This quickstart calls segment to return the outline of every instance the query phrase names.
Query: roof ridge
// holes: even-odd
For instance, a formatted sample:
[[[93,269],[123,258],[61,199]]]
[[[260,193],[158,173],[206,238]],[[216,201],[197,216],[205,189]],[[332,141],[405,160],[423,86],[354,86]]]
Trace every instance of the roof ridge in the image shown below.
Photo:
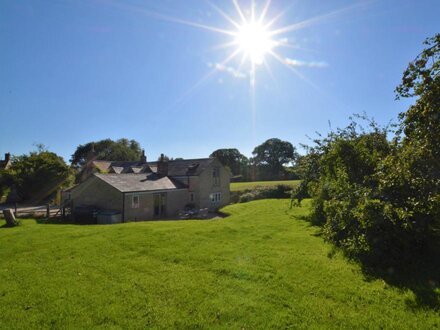
[[[209,160],[213,160],[216,158],[207,157],[206,158],[202,158],[188,159],[177,159],[167,161],[169,162],[177,162],[188,161],[192,161]],[[146,162],[149,163],[156,163],[160,161],[152,161],[150,162]]]

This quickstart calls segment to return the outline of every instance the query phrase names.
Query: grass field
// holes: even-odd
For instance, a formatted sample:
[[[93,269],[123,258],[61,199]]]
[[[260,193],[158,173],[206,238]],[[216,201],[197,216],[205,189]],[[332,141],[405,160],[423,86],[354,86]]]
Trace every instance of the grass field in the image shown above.
[[[283,184],[281,185],[286,185],[295,186],[299,184],[300,180],[285,180],[283,181],[266,181],[244,182],[232,182],[230,185],[230,190],[233,191],[240,191],[248,189],[252,189],[258,187],[265,187],[278,185]]]
[[[98,226],[39,224],[34,220],[24,220],[22,226],[14,228],[0,228],[0,327],[5,329],[52,328],[112,328],[116,329],[137,328],[223,328],[228,329],[345,328],[432,329],[440,327],[440,315],[438,310],[418,306],[416,295],[411,291],[393,287],[380,280],[366,279],[356,264],[349,263],[339,254],[329,257],[330,247],[317,235],[317,230],[298,218],[308,212],[307,207],[289,210],[287,200],[262,200],[225,207],[231,216],[221,220],[148,222]]]

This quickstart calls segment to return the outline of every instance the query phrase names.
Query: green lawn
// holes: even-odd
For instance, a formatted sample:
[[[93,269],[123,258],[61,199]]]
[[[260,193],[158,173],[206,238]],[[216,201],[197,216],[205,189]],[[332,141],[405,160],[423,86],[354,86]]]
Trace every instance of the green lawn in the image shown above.
[[[258,187],[268,187],[283,184],[281,185],[286,185],[295,186],[299,184],[300,180],[286,180],[282,181],[266,181],[244,182],[232,182],[230,185],[230,190],[233,191],[240,191],[248,189],[252,189]]]
[[[261,200],[253,202],[232,205],[223,209],[232,216],[221,220],[149,222],[97,226],[38,224],[33,220],[24,220],[22,226],[14,228],[0,228],[0,328],[8,329],[49,328],[89,329],[166,328],[284,329],[289,328],[347,328],[432,329],[440,327],[440,314],[438,310],[418,306],[414,292],[393,287],[380,280],[366,280],[357,265],[348,262],[340,255],[329,257],[330,246],[323,242],[316,229],[297,217],[307,213],[307,207],[289,210],[289,200]]]

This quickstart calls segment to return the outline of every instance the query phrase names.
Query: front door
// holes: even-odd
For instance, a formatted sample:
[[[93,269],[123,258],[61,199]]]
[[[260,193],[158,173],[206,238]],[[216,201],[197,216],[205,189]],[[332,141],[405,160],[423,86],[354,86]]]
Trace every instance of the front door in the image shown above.
[[[156,193],[158,194],[153,194],[154,204],[154,216],[160,218],[158,217],[162,217],[166,216],[166,193]]]

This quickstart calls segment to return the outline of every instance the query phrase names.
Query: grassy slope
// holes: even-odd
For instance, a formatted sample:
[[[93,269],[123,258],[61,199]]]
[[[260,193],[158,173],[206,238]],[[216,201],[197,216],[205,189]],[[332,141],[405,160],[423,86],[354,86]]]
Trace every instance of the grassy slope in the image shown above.
[[[366,281],[356,265],[350,264],[340,256],[328,257],[329,247],[315,234],[316,230],[295,217],[307,212],[306,208],[289,211],[287,200],[262,200],[249,203],[231,205],[225,209],[232,216],[222,220],[200,221],[151,222],[101,226],[40,225],[29,219],[19,228],[0,228],[0,259],[2,263],[0,271],[0,327],[9,328],[50,327],[85,328],[95,327],[110,328],[146,327],[207,328],[308,328],[312,327],[339,328],[369,327],[374,328],[434,328],[440,325],[439,311],[414,309],[407,307],[415,298],[411,291],[399,291],[380,280]]]
[[[244,182],[231,182],[230,187],[231,191],[241,191],[247,189],[252,189],[258,187],[264,187],[278,185],[280,184],[285,185],[289,185],[294,186],[299,184],[300,180],[286,180],[282,181],[266,181]]]

